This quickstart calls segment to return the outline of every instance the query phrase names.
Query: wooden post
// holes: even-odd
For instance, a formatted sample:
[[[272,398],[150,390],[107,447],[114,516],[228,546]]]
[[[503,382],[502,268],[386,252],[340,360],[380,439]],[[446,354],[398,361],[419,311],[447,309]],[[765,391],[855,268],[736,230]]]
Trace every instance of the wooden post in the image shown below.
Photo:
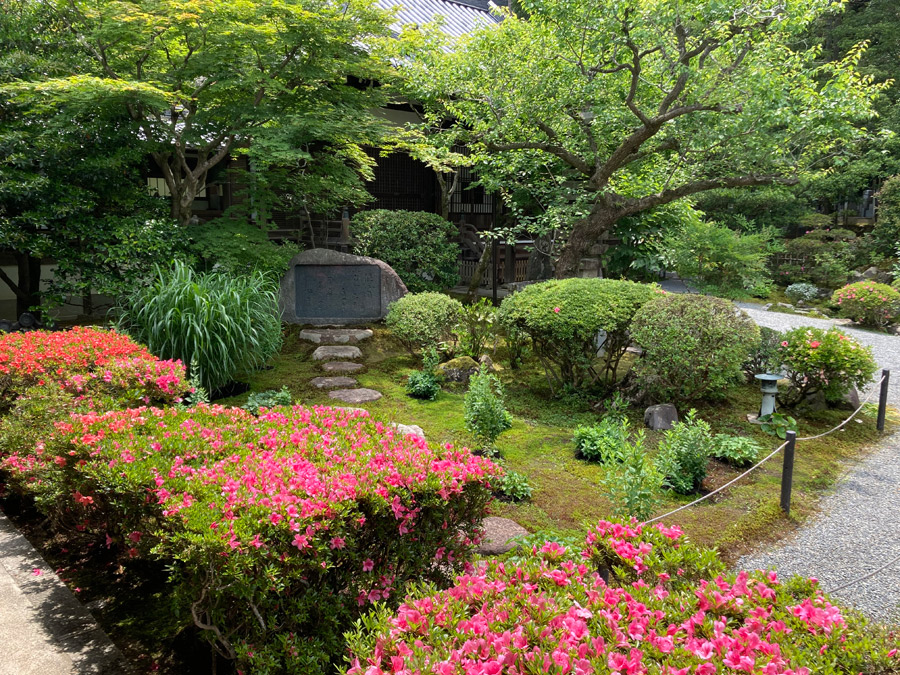
[[[495,237],[492,241],[491,256],[492,278],[492,301],[494,306],[498,306],[498,273],[499,241]]]
[[[784,449],[783,466],[781,486],[781,507],[785,514],[789,516],[792,487],[793,470],[795,450],[796,432],[789,429],[786,433],[787,446]]]
[[[890,369],[883,369],[882,371],[883,377],[880,390],[876,427],[879,432],[884,432],[886,411],[890,373]]]
[[[516,280],[516,246],[515,241],[510,242],[508,240],[505,244],[504,273],[504,284],[514,283]]]

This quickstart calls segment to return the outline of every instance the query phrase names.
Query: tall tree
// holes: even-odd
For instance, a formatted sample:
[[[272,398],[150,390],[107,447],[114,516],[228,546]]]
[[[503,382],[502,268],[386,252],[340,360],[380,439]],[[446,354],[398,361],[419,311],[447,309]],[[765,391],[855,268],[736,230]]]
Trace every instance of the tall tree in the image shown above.
[[[377,9],[371,0],[249,0],[241,2],[230,0],[54,0],[44,3],[53,14],[56,25],[64,28],[81,51],[72,77],[92,76],[105,86],[141,86],[153,91],[164,104],[142,100],[128,102],[125,107],[152,159],[162,173],[171,196],[171,214],[181,225],[190,222],[192,205],[211,171],[236,148],[245,148],[269,138],[286,138],[285,127],[301,129],[308,119],[340,121],[331,138],[318,138],[319,145],[335,142],[350,162],[365,162],[354,148],[353,118],[360,120],[359,127],[372,127],[370,109],[383,99],[376,87],[351,84],[373,81],[386,73],[385,61],[374,55],[372,45],[387,34],[387,14]],[[305,163],[309,158],[308,146],[278,144],[282,164]],[[56,94],[63,99],[71,93],[70,78],[55,78],[42,83],[45,92],[57,84]]]
[[[867,118],[879,87],[855,71],[859,50],[837,62],[821,63],[819,49],[796,47],[811,21],[831,6],[830,0],[644,0],[526,0],[522,17],[508,15],[499,27],[483,28],[452,50],[434,50],[407,62],[406,72],[418,94],[435,116],[454,119],[481,155],[480,171],[486,183],[511,193],[526,191],[543,206],[545,228],[566,227],[556,265],[557,277],[576,274],[582,256],[621,219],[712,189],[790,183],[817,171],[825,156],[864,133],[854,123]]]

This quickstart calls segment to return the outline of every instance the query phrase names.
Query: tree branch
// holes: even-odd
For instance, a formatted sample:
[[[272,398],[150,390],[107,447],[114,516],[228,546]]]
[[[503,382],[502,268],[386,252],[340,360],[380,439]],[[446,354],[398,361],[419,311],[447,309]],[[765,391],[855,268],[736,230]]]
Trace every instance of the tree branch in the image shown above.
[[[694,194],[714,189],[761,186],[776,184],[793,185],[798,183],[799,179],[772,175],[757,176],[753,175],[699,180],[638,199],[631,200],[623,204],[623,215],[628,215],[663,205]]]

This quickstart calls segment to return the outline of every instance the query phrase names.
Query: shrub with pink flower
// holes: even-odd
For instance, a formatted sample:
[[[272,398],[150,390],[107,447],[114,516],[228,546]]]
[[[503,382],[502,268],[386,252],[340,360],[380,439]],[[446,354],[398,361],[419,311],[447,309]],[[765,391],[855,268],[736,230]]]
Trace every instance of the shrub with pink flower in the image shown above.
[[[446,581],[462,568],[481,534],[480,527],[490,495],[490,480],[502,473],[490,460],[448,445],[438,447],[369,418],[365,411],[295,407],[253,416],[241,409],[202,405],[188,410],[144,408],[74,416],[31,451],[14,453],[3,462],[16,487],[33,495],[54,523],[79,522],[112,547],[171,566],[173,589],[184,620],[202,628],[215,647],[253,673],[330,673],[343,648],[342,634],[354,618],[375,603],[395,600],[410,580]]]
[[[782,334],[782,341],[778,350],[778,357],[785,370],[790,386],[779,394],[779,404],[788,407],[796,406],[808,396],[822,391],[829,402],[838,402],[851,387],[861,388],[870,382],[877,367],[869,347],[861,344],[835,327],[828,330],[811,327],[800,327]]]
[[[9,406],[15,398],[30,388],[56,382],[64,391],[76,397],[106,396],[126,404],[175,402],[187,392],[189,386],[181,361],[161,361],[125,334],[91,327],[75,327],[70,330],[57,332],[37,331],[26,333],[12,333],[0,336],[0,407]]]
[[[869,281],[864,281],[847,285],[835,291],[832,297],[832,303],[840,307],[841,314],[863,325],[878,328],[884,328],[900,318],[900,292],[888,285]]]
[[[442,592],[428,586],[418,586],[395,612],[384,608],[351,635],[348,675],[495,675],[545,673],[556,675],[712,675],[716,673],[756,673],[768,675],[809,675],[813,673],[894,673],[900,668],[891,640],[868,627],[857,614],[846,615],[826,598],[814,581],[798,579],[783,584],[774,572],[724,573],[718,560],[710,570],[681,568],[685,560],[709,559],[710,555],[681,540],[680,530],[659,525],[647,528],[601,521],[590,534],[581,555],[550,542],[520,561],[492,561],[458,577],[454,586]],[[613,567],[632,570],[627,577],[605,581],[595,565],[597,556],[615,559]]]

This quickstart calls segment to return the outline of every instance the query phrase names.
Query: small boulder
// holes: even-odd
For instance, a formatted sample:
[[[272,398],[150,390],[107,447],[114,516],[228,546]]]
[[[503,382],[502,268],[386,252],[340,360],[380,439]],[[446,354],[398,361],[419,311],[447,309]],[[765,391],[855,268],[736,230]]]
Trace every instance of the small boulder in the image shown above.
[[[797,406],[797,411],[801,413],[808,413],[819,412],[828,409],[829,406],[823,391],[818,391],[807,395]]]
[[[494,364],[490,356],[483,354],[478,360],[478,364],[486,366],[489,371],[496,371],[500,368]]]
[[[500,555],[513,549],[516,544],[513,539],[526,536],[530,533],[522,526],[510,519],[492,516],[485,518],[482,524],[485,530],[485,535],[481,544],[476,548],[476,552],[481,555]]]
[[[397,432],[403,435],[413,435],[418,436],[424,439],[425,435],[424,431],[418,425],[408,425],[397,423],[391,423],[391,426],[395,428]]]
[[[852,386],[851,389],[844,394],[841,401],[840,401],[832,406],[840,410],[855,411],[861,404],[858,391]]]
[[[678,413],[676,407],[672,404],[657,404],[646,408],[644,415],[644,424],[654,431],[659,431],[671,429],[675,423],[679,421]]]
[[[462,356],[443,363],[437,366],[437,371],[445,377],[448,381],[466,383],[472,375],[478,372],[480,368],[479,364],[473,359],[467,356]]]

